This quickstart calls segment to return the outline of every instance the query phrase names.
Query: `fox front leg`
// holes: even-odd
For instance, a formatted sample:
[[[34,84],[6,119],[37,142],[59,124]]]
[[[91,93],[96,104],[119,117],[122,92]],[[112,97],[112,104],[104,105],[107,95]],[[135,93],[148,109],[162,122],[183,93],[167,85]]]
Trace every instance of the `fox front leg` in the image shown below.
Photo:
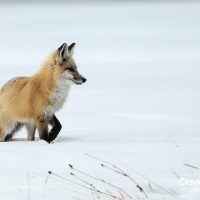
[[[58,119],[57,119],[55,115],[52,116],[50,117],[51,116],[45,117],[36,122],[37,130],[38,128],[39,138],[44,140],[48,142],[49,143],[51,143],[58,135],[62,127]],[[52,127],[49,133],[48,129],[48,125],[50,125]]]
[[[29,123],[28,123],[25,125],[27,130],[28,137],[27,138],[28,141],[34,141],[35,139],[35,134],[36,128],[35,123],[31,122]]]
[[[59,121],[54,114],[48,121],[48,122],[52,127],[49,133],[48,138],[48,142],[51,143],[58,135],[62,127],[61,123]]]
[[[36,122],[36,126],[38,131],[39,137],[39,138],[48,142],[48,124],[46,120],[44,119],[40,119],[40,120]]]

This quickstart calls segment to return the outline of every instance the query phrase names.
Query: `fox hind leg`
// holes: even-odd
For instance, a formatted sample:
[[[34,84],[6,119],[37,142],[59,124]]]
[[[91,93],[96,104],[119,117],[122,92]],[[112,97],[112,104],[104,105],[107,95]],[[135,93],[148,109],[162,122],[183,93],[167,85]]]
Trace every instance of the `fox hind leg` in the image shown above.
[[[4,140],[6,142],[11,141],[13,139],[13,135],[12,134],[8,134],[8,136],[7,134]]]
[[[5,129],[4,130],[4,141],[8,141],[12,140],[14,134],[22,128],[24,124],[19,122],[10,121],[7,125]]]
[[[0,142],[6,141],[5,140],[5,135],[2,128],[0,126]]]

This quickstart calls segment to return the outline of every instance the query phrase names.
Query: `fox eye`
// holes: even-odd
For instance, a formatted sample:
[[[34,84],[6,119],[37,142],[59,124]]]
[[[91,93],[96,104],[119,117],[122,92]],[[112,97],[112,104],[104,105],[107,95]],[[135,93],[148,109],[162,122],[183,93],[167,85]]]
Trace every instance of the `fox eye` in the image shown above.
[[[69,68],[67,69],[71,72],[74,72],[74,69],[73,68]]]

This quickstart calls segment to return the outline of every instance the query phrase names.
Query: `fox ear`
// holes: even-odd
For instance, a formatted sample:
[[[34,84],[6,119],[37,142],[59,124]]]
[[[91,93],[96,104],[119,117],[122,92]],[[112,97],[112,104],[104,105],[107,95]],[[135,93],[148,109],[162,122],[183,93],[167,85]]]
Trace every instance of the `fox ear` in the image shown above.
[[[58,51],[59,57],[63,60],[65,60],[69,54],[68,46],[67,43],[63,43],[58,49]]]
[[[70,55],[72,56],[74,52],[75,44],[76,43],[72,43],[68,48]]]

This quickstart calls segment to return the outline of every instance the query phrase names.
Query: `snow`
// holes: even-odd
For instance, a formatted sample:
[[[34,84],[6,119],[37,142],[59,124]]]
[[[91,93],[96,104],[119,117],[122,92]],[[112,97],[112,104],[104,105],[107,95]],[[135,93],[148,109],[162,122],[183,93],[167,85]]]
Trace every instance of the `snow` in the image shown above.
[[[100,167],[100,161],[88,157],[86,153],[106,160],[118,166],[124,170],[140,184],[150,199],[155,200],[167,199],[195,200],[200,198],[200,186],[197,181],[200,180],[200,144],[200,81],[199,77],[200,69],[200,37],[199,16],[200,2],[187,2],[181,3],[113,3],[36,4],[1,4],[0,9],[0,22],[1,26],[0,41],[0,65],[1,73],[0,86],[12,77],[20,75],[30,75],[37,71],[40,64],[50,52],[61,45],[65,41],[69,43],[76,42],[75,59],[80,71],[88,80],[85,84],[71,88],[69,99],[61,111],[56,114],[63,126],[62,130],[55,142],[50,145],[43,141],[26,142],[25,130],[17,132],[15,141],[0,144],[0,199],[7,200],[49,200],[94,199],[91,192],[76,185],[71,184],[52,174],[48,175],[49,171],[82,184],[79,180],[69,175],[70,171],[68,164],[72,164],[78,169],[106,180],[122,188],[135,199],[145,199],[144,194],[138,190],[133,182],[107,169]],[[111,187],[78,174],[86,180],[92,182],[102,190],[108,189],[118,195]],[[196,184],[189,185],[189,180],[196,181]],[[181,178],[185,179],[186,183],[181,185]],[[99,199],[108,199],[101,195]]]

